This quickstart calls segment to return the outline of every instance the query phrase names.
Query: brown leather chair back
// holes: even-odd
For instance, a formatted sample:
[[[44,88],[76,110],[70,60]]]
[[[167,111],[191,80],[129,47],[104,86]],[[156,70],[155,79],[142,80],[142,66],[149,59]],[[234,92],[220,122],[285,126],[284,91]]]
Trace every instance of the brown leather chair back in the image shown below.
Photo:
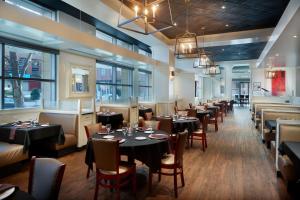
[[[99,132],[102,128],[102,123],[97,123],[95,124],[86,125],[84,126],[85,130],[87,139],[91,139],[89,138],[94,134]]]
[[[49,158],[37,158],[33,157],[31,161],[29,178],[28,191],[35,199],[42,200],[54,200],[58,199],[59,192],[64,172],[65,168],[65,164],[64,164],[59,161],[55,159]]]
[[[295,141],[299,142],[300,140],[300,124],[295,125],[285,124],[281,124],[279,127],[279,133],[280,131],[279,140],[279,144],[280,144],[285,141]]]
[[[96,167],[97,169],[109,171],[113,171],[117,172],[117,175],[119,172],[119,164],[120,160],[119,149],[119,142],[116,140],[108,140],[98,139],[96,140],[92,140]]]
[[[185,131],[183,132],[178,134],[178,136],[175,148],[175,160],[177,165],[178,163],[178,165],[182,166],[183,162],[183,155],[186,143],[187,137],[187,133],[188,135],[187,131]]]
[[[151,128],[155,130],[159,130],[160,128],[160,121],[145,121],[145,127],[147,128]]]
[[[159,130],[160,130],[164,131],[170,135],[172,134],[173,121],[172,120],[174,119],[170,118],[165,118],[161,117],[156,119],[160,122],[159,126]]]
[[[195,109],[188,109],[187,112],[188,112],[187,115],[189,117],[197,117],[197,110]]]

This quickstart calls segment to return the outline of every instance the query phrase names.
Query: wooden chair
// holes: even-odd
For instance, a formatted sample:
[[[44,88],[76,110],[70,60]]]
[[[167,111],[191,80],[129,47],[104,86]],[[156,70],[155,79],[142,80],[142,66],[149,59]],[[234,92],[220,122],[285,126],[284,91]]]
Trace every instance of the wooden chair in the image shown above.
[[[172,176],[174,177],[174,191],[176,199],[178,195],[177,180],[177,175],[181,174],[181,179],[182,187],[184,187],[185,183],[184,184],[183,164],[183,155],[187,138],[187,131],[178,134],[178,138],[177,140],[174,154],[168,154],[161,160],[161,164],[160,169],[158,173],[159,177],[159,182],[161,179],[161,175]],[[174,171],[170,173],[164,172],[162,172],[162,169],[172,170]]]
[[[131,164],[127,163],[120,162],[119,146],[119,142],[116,140],[105,140],[99,139],[97,140],[92,140],[93,144],[94,154],[96,166],[96,185],[94,197],[95,200],[97,199],[99,186],[100,185],[105,188],[116,189],[117,193],[117,198],[115,199],[120,199],[120,187],[126,184],[131,180],[132,184],[132,188],[134,195],[136,192],[136,167],[134,163]]]
[[[218,117],[222,118],[221,119],[222,124],[223,122],[224,108],[224,107],[223,103],[219,103],[222,105],[217,107],[221,108],[219,109],[218,110]],[[214,103],[214,105],[215,105],[215,104]]]
[[[173,152],[176,142],[176,134],[173,133],[173,120],[172,118],[168,118],[160,117],[156,119],[159,121],[159,130],[165,131],[169,136],[169,140],[171,144],[171,148]]]
[[[145,123],[145,128],[151,128],[155,130],[159,130],[160,128],[160,121],[147,121],[143,122]]]
[[[196,119],[197,115],[197,110],[195,109],[187,109],[187,116],[190,117],[195,117]]]
[[[40,158],[32,157],[30,167],[29,177],[28,192],[31,195],[36,199],[51,200],[57,200],[59,195],[59,192],[64,173],[65,168],[65,164],[55,159],[49,158]]]
[[[207,148],[207,144],[206,129],[206,125],[205,123],[207,122],[206,117],[207,119],[206,115],[203,120],[202,128],[199,127],[197,130],[192,132],[192,133],[189,137],[191,145],[192,148],[193,144],[193,140],[201,140],[202,142],[202,148],[203,152],[205,152],[205,148]]]
[[[213,116],[209,117],[208,122],[208,124],[214,124],[215,126],[215,131],[218,131],[218,109],[214,109],[213,112],[214,113]]]
[[[102,127],[102,123],[97,123],[95,124],[86,125],[84,126],[85,130],[87,139],[88,142],[90,140],[92,135],[101,131],[102,129],[103,131]],[[90,172],[92,169],[89,167],[88,166],[86,178],[89,178]]]

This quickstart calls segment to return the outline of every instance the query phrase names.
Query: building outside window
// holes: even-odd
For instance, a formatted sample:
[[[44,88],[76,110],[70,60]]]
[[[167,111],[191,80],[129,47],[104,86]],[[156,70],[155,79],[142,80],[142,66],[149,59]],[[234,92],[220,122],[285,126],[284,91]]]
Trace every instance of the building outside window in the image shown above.
[[[41,106],[41,99],[45,99],[51,101],[55,101],[56,97],[56,55],[53,53],[45,52],[38,50],[18,46],[18,47],[8,44],[2,43],[1,53],[4,57],[1,71],[5,72],[1,76],[1,109],[16,108],[20,108],[37,107]]]
[[[105,103],[128,103],[129,99],[133,94],[133,68],[108,63],[98,62],[96,65],[96,100]]]
[[[152,99],[152,72],[150,71],[139,69],[138,72],[139,82],[138,80],[139,86],[139,101],[151,101]]]

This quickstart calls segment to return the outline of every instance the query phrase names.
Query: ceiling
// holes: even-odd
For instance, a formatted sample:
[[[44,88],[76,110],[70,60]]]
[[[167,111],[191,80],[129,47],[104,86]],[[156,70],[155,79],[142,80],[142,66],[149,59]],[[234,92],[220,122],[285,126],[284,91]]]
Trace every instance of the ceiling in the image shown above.
[[[275,27],[290,0],[190,0],[189,22],[190,26],[189,31],[194,32],[198,35],[203,35],[203,31],[200,27],[205,27],[205,35],[239,31]],[[177,27],[162,31],[162,33],[171,39],[175,39],[176,35],[184,33],[185,29],[185,22],[186,8],[184,0],[170,0],[172,11],[174,21],[178,24]],[[169,19],[168,5],[166,0],[160,4],[157,14],[157,19]],[[132,0],[121,0],[129,7],[133,8]],[[157,28],[161,28],[160,24],[157,23],[153,25]],[[222,6],[226,6],[223,10]],[[147,1],[151,3],[151,0]]]
[[[251,43],[243,44],[232,45],[220,46],[206,47],[205,50],[211,52],[214,56],[213,55],[213,60],[217,62],[224,61],[245,60],[257,59],[260,55],[266,44],[266,42],[259,42],[255,43]]]

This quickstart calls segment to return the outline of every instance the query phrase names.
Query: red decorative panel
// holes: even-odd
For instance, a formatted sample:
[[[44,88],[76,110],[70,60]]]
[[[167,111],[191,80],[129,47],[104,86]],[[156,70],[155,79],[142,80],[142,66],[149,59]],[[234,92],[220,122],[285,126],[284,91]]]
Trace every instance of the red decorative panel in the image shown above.
[[[285,83],[285,71],[275,71],[275,76],[272,80],[272,95],[275,96],[280,96],[285,95],[286,88]]]

